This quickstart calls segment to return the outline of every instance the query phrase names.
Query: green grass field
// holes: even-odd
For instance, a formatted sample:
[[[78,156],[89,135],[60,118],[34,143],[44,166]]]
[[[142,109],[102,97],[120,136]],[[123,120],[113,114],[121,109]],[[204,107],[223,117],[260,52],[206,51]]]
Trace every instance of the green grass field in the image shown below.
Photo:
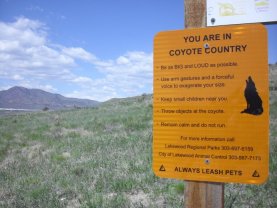
[[[157,178],[153,173],[151,165],[152,161],[152,97],[145,96],[110,101],[96,108],[65,111],[33,113],[0,117],[0,207],[66,207],[70,208],[79,207],[135,207],[166,207],[171,208],[184,206],[183,194],[184,190],[184,181]],[[229,184],[225,184],[225,207],[277,207],[277,101],[271,105],[271,145],[270,176],[268,182],[261,186]]]

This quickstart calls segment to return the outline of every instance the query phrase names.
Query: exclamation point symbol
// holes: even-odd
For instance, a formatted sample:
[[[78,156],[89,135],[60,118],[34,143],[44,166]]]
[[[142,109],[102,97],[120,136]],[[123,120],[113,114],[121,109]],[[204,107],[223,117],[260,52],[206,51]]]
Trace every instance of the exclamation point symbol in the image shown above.
[[[161,164],[159,171],[163,171],[162,172],[166,171],[165,167],[162,165]]]

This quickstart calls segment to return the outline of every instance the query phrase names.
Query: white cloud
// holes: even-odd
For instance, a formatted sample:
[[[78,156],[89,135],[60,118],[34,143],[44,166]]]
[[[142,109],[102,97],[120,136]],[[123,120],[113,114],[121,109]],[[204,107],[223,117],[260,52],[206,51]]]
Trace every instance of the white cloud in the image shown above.
[[[90,53],[86,51],[82,48],[78,47],[79,48],[63,48],[62,51],[64,54],[68,55],[73,58],[82,59],[82,60],[91,61],[91,62],[97,59],[96,58],[96,57]]]
[[[48,84],[44,85],[40,85],[35,88],[37,88],[50,92],[55,92],[58,90],[52,86]]]
[[[11,80],[13,83],[17,81],[17,85],[33,88],[37,87],[49,91],[53,91],[70,96],[81,98],[88,98],[101,101],[116,97],[123,97],[139,95],[145,92],[149,93],[152,89],[152,79],[153,75],[152,68],[152,53],[147,53],[139,51],[128,52],[113,60],[102,60],[83,48],[79,47],[66,47],[52,42],[48,39],[46,26],[40,22],[22,17],[11,23],[0,22],[0,79]],[[66,90],[61,91],[60,86],[71,85],[72,93]],[[56,84],[50,84],[52,80],[56,80]],[[79,70],[83,67],[82,63],[85,63],[85,69]]]
[[[52,77],[54,76],[69,75],[72,67],[76,66],[75,57],[65,53],[60,48],[50,45],[47,39],[47,28],[40,22],[21,17],[12,23],[8,23],[0,22],[0,63],[1,61],[0,70],[0,74],[2,74],[9,69],[9,73],[4,77],[11,78],[16,74],[26,78],[34,77],[33,78],[44,76],[44,78]]]
[[[6,44],[12,43],[15,44],[15,43],[22,46],[31,46],[45,44],[46,27],[41,22],[32,20],[25,18],[18,18],[16,22],[12,23],[6,23],[0,22],[0,39],[6,41]]]
[[[91,78],[87,77],[79,76],[80,77],[73,78],[71,81],[80,85],[81,86],[85,87],[88,86],[92,86],[94,82]]]
[[[101,61],[103,62],[98,63],[98,62],[95,63],[99,70],[102,71],[114,73],[117,72],[121,72],[129,74],[135,74],[143,72],[151,72],[152,75],[152,64],[153,60],[152,58],[153,54],[148,54],[144,52],[136,51],[132,51],[134,52],[129,52],[122,56],[121,56],[115,60],[117,61],[112,61],[110,60],[106,62]]]
[[[136,51],[134,52],[129,52],[124,55],[120,56],[114,60],[102,61],[97,59],[93,64],[97,70],[103,74],[104,76],[100,78],[96,79],[85,77],[78,77],[72,81],[77,82],[82,86],[82,91],[75,91],[74,96],[77,97],[84,97],[84,94],[90,94],[92,98],[97,100],[102,101],[116,97],[125,97],[139,95],[146,92],[148,93],[152,92],[152,82],[153,76],[152,65],[153,61],[152,56],[154,55]]]
[[[21,76],[17,74],[14,74],[12,77],[13,80],[22,80],[25,79]]]
[[[129,59],[123,56],[119,56],[121,57],[117,58],[116,63],[120,65],[123,64],[129,64],[130,63]]]

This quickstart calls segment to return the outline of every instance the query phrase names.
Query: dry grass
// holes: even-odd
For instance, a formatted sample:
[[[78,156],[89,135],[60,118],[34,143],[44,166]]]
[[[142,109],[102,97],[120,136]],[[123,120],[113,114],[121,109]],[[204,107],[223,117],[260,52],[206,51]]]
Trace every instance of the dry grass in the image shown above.
[[[142,207],[184,207],[183,197],[184,185],[183,181],[156,178],[152,171],[152,101],[151,96],[145,96],[120,100],[114,100],[96,108],[90,109],[80,109],[67,111],[35,113],[0,117],[0,207],[66,207],[70,208],[85,207],[131,207],[135,208]],[[274,196],[277,195],[277,178],[276,174],[277,166],[277,147],[276,143],[277,133],[277,101],[271,104],[271,148],[270,177],[268,182],[262,186],[227,184],[225,188],[225,197],[226,207],[277,207],[277,201]]]
[[[0,167],[0,207],[138,207],[183,207],[182,193],[175,189],[180,182],[173,180],[160,179],[154,176],[151,166],[152,156],[151,152],[152,144],[152,103],[151,96],[144,96],[135,98],[112,101],[107,103],[100,107],[92,109],[82,109],[60,112],[46,112],[4,117],[0,118],[1,127],[1,146],[3,146]]]

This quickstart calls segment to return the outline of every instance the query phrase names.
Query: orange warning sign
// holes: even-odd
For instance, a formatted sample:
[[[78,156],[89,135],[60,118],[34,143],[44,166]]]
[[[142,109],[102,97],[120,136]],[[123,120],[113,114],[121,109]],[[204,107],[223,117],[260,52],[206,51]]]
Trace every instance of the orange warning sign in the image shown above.
[[[267,44],[267,33],[265,27],[259,24],[243,25],[160,32],[154,38],[154,76],[153,141],[153,169],[156,175],[162,177],[201,181],[252,183],[257,184],[265,182],[268,176],[269,146],[269,98]]]

